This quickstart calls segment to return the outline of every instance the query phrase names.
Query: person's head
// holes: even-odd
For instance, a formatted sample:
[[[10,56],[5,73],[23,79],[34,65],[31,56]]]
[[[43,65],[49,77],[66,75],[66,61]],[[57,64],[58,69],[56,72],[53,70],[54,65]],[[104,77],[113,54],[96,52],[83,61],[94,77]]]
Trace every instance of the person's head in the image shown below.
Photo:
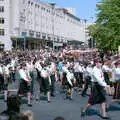
[[[55,120],[65,120],[63,117],[59,116],[54,119]]]
[[[29,120],[28,117],[20,113],[18,114],[17,114],[13,116],[10,117],[9,120]]]
[[[10,111],[20,112],[20,110],[21,100],[19,96],[13,95],[11,96],[9,96],[7,100],[7,109]]]
[[[32,111],[28,110],[26,111],[24,111],[23,114],[28,117],[28,120],[34,120],[34,115]]]
[[[100,68],[102,65],[102,61],[98,60],[95,60],[95,63],[96,67]]]
[[[120,62],[116,62],[115,64],[117,68],[120,68]]]

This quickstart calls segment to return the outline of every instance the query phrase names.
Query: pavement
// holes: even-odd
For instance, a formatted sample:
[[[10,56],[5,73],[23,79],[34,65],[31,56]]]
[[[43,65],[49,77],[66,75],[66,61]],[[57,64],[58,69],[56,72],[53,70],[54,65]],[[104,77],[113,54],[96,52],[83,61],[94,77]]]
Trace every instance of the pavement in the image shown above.
[[[86,97],[81,97],[81,95],[77,93],[79,92],[74,92],[73,99],[74,100],[65,99],[65,94],[60,92],[60,87],[57,83],[56,92],[56,97],[52,97],[51,102],[52,103],[48,103],[44,98],[43,100],[41,96],[41,99],[39,101],[33,100],[32,102],[33,106],[32,107],[28,107],[25,101],[26,101],[26,98],[24,98],[21,100],[25,102],[22,103],[21,110],[22,111],[29,110],[33,111],[35,119],[33,120],[54,120],[55,117],[60,116],[64,117],[65,119],[66,120],[102,120],[99,116],[99,105],[96,105],[91,108],[90,109],[87,113],[87,114],[88,115],[83,118],[81,118],[80,113],[81,108],[87,104],[88,96]],[[120,120],[119,116],[120,114],[120,105],[118,102],[110,107],[110,111],[108,113],[109,117],[110,115],[111,120]],[[3,99],[0,99],[0,112],[1,112],[6,109],[6,103],[4,103]],[[110,101],[112,98],[113,97],[107,96],[108,101]],[[15,90],[15,88],[13,92],[14,94]],[[12,95],[12,91],[11,89],[11,93]]]

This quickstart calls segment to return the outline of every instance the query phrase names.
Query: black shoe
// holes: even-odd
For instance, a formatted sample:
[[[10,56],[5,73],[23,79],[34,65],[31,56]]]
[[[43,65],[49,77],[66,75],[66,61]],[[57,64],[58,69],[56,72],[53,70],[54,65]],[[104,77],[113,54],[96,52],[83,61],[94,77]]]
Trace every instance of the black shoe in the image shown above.
[[[39,101],[38,97],[36,100],[37,101]]]
[[[68,99],[72,101],[73,100],[71,97]]]
[[[7,100],[4,100],[4,102],[7,102]]]
[[[66,99],[69,99],[69,96],[66,96]]]
[[[106,116],[104,116],[100,115],[101,118],[104,119],[110,120],[110,117]]]
[[[50,95],[53,97],[55,97],[55,95],[53,94]]]
[[[50,99],[49,101],[48,99],[48,103],[51,103]]]
[[[84,117],[86,114],[85,110],[84,112],[82,107],[81,112],[81,117]]]
[[[106,107],[106,112],[110,111],[109,110],[109,106],[107,109]]]
[[[85,94],[81,94],[82,97],[86,97],[86,95]]]
[[[32,104],[28,104],[28,107],[32,107]]]

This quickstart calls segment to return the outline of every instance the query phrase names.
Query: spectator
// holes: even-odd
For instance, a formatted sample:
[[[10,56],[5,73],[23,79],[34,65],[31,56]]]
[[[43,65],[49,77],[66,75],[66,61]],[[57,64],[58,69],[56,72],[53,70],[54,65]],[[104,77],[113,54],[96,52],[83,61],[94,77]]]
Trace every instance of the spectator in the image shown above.
[[[15,115],[17,115],[20,111],[20,106],[21,102],[20,101],[20,97],[13,95],[9,97],[8,96],[7,103],[7,110],[3,111],[1,114],[1,115],[5,115],[9,117],[10,118]]]
[[[20,113],[21,114],[14,115],[8,120],[29,120],[28,117]]]
[[[34,115],[32,111],[28,110],[22,113],[29,118],[27,119],[29,120],[34,120]]]

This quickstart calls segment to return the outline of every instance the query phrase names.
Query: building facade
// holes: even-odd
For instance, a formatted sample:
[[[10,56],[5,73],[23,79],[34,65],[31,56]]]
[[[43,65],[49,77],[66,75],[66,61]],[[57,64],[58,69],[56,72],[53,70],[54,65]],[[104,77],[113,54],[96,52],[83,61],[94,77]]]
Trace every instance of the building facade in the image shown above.
[[[67,9],[63,8],[57,8],[56,9],[55,4],[46,3],[42,2],[39,0],[0,0],[0,43],[5,45],[5,50],[9,50],[13,47],[24,48],[34,48],[38,47],[38,49],[41,44],[38,43],[45,43],[46,40],[48,44],[49,43],[52,43],[52,46],[61,46],[69,41],[74,41],[85,42],[85,34],[84,25],[81,23],[79,18],[69,12]],[[33,45],[34,42],[34,47]]]

